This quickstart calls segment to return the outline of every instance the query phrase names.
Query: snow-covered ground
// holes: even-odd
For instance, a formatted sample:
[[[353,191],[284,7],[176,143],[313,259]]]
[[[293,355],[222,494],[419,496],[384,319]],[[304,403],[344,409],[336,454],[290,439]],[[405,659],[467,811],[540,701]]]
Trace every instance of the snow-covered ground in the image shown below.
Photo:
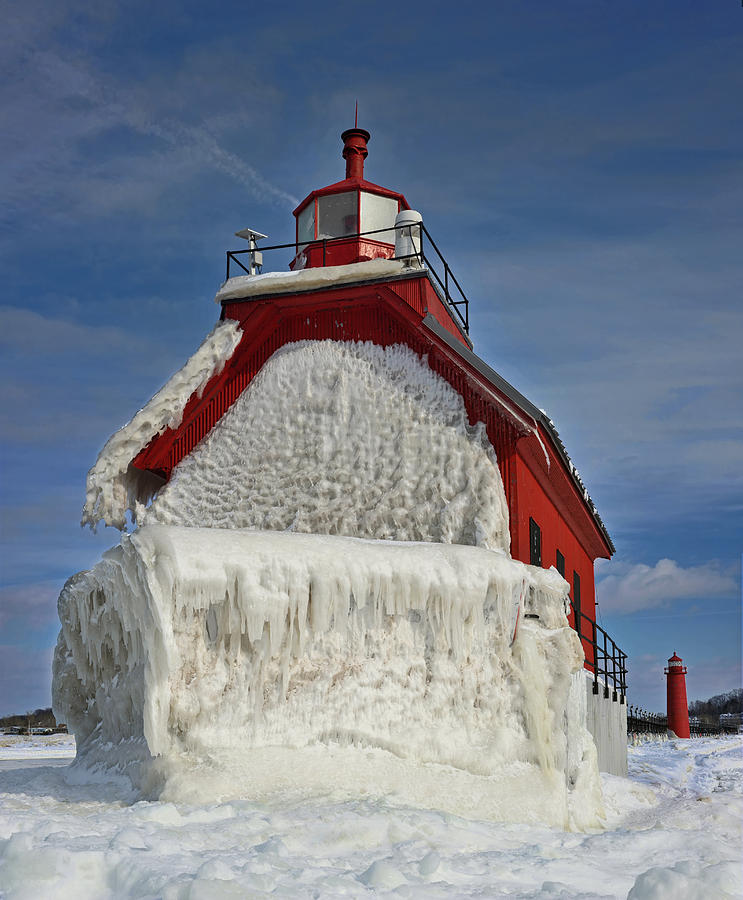
[[[275,896],[284,898],[390,896],[432,899],[441,897],[604,898],[711,900],[743,896],[741,849],[743,813],[743,737],[647,743],[630,750],[630,778],[603,776],[607,827],[594,833],[572,833],[544,827],[472,821],[439,812],[363,800],[336,802],[330,798],[300,802],[237,802],[195,806],[158,802],[122,803],[113,784],[73,784],[67,777],[66,764],[75,751],[72,737],[29,738],[0,737],[0,898],[169,898],[173,900]]]

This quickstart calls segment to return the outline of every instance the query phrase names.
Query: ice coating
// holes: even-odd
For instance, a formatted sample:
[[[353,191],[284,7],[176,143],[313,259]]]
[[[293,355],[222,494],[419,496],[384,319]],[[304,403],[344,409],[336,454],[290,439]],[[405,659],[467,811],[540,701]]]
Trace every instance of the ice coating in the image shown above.
[[[557,573],[523,565],[502,552],[473,547],[372,541],[341,537],[149,525],[128,536],[89,572],[71,578],[60,596],[61,631],[54,662],[54,709],[76,734],[79,766],[117,768],[142,791],[183,799],[203,789],[216,797],[239,793],[256,797],[274,789],[307,792],[377,790],[420,804],[489,818],[585,827],[595,823],[601,807],[595,748],[583,724],[582,651],[563,611],[567,585]],[[513,604],[521,595],[535,619],[525,619],[511,645]]]
[[[568,585],[557,573],[524,565],[509,557],[508,511],[496,459],[482,423],[471,426],[461,396],[408,347],[324,341],[289,344],[277,351],[205,439],[184,458],[148,509],[128,461],[159,428],[175,423],[189,397],[232,353],[240,334],[235,326],[229,340],[181,373],[101,452],[86,509],[90,519],[120,520],[133,502],[140,530],[124,537],[92,570],[70,578],[59,599],[62,629],[54,656],[54,711],[77,735],[76,778],[123,776],[135,795],[187,800],[298,795],[380,796],[482,818],[584,828],[596,825],[602,808],[595,747],[586,727],[582,645],[564,617]],[[522,623],[513,641],[517,611]]]
[[[396,345],[385,348],[369,343],[321,341],[290,344],[278,350],[205,439],[175,468],[171,477],[141,521],[164,524],[287,530],[319,534],[339,534],[377,539],[444,542],[509,549],[508,511],[498,466],[483,423],[470,426],[462,397],[407,346]]]
[[[218,374],[232,355],[243,335],[236,321],[226,320],[217,324],[198,349],[180,370],[174,374],[157,394],[124,426],[108,440],[87,476],[86,501],[83,509],[82,524],[93,527],[100,521],[124,529],[127,510],[134,510],[134,504],[146,502],[160,482],[130,466],[131,461],[153,438],[169,427],[175,428],[180,424],[184,407],[193,393],[199,395],[213,375]]]

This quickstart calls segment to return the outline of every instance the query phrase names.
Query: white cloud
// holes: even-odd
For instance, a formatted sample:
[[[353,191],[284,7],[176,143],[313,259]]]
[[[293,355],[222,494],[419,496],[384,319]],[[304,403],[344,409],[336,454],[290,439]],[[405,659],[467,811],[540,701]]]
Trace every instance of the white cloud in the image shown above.
[[[687,682],[687,695],[689,701],[704,699],[732,690],[741,685],[741,665],[738,659],[697,657],[693,649],[688,652],[678,648],[688,669]],[[628,703],[655,712],[663,714],[666,710],[667,677],[664,673],[667,666],[667,656],[655,654],[644,654],[631,657],[629,665],[629,678]]]
[[[692,599],[701,599],[734,595],[737,590],[736,580],[731,572],[722,568],[719,563],[713,561],[702,565],[684,568],[673,559],[661,559],[653,566],[638,564],[623,567],[623,571],[603,577],[597,584],[597,597],[603,614],[631,613],[640,610],[667,606],[676,601]]]

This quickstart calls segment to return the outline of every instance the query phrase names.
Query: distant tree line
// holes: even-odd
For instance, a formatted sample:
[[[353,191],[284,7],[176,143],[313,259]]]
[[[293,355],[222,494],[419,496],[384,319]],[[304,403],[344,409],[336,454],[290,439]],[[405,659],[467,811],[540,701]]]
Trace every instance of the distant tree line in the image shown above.
[[[720,714],[740,714],[743,710],[743,689],[736,689],[725,693],[714,696],[706,700],[693,701],[689,706],[689,714],[703,720],[718,721]]]
[[[42,709],[40,708],[23,714],[11,715],[0,718],[0,728],[12,727],[33,728],[55,728],[57,724],[51,708]]]

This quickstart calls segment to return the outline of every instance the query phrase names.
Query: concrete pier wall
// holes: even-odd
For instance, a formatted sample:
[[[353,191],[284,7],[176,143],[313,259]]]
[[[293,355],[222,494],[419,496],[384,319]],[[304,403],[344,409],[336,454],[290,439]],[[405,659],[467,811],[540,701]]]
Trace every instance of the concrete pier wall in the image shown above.
[[[604,682],[599,678],[598,685],[598,694],[593,694],[593,674],[584,669],[586,700],[586,725],[593,736],[597,747],[599,770],[611,774],[623,776],[627,774],[627,704],[620,702],[618,694],[616,701],[612,699],[613,694],[610,686],[608,698],[604,696]]]

